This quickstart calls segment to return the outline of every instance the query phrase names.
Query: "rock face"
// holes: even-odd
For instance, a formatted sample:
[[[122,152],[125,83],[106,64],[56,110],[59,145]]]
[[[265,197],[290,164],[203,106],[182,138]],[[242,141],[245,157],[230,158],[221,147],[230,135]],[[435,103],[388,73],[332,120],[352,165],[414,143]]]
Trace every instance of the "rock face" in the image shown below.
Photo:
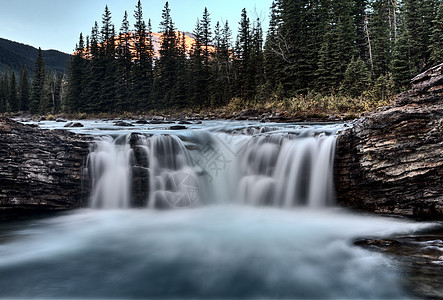
[[[82,188],[82,170],[83,164],[89,152],[89,143],[80,137],[65,131],[44,131],[21,124],[5,118],[0,118],[0,214],[16,213],[71,209],[83,205],[88,191]]]
[[[355,122],[353,128],[347,131],[339,137],[335,165],[335,176],[338,202],[343,205],[378,213],[395,214],[426,218],[443,219],[443,63],[419,75],[412,80],[412,90],[398,95],[393,105],[378,110]]]

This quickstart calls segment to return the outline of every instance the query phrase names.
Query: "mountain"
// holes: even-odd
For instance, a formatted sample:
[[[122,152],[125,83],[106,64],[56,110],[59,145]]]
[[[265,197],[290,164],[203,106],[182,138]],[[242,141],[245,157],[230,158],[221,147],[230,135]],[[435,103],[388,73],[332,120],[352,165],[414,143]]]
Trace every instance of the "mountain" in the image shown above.
[[[12,69],[17,75],[25,64],[30,74],[32,75],[38,53],[38,49],[34,47],[5,39],[0,38],[0,74],[1,74]],[[70,59],[71,55],[55,50],[44,50],[43,54],[45,61],[47,73],[53,71],[65,73],[67,72],[67,66]]]

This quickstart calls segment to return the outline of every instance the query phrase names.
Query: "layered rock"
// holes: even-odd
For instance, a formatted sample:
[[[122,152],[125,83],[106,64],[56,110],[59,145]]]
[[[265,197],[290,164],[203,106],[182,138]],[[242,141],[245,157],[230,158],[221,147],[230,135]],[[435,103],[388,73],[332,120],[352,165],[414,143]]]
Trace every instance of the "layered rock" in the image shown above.
[[[88,193],[87,189],[82,189],[82,171],[84,162],[89,152],[89,144],[85,139],[66,131],[44,131],[4,118],[0,118],[0,214],[6,214],[12,212],[63,210],[78,207],[83,205]]]
[[[428,218],[436,218],[443,219],[443,63],[419,75],[412,80],[412,89],[399,95],[393,105],[378,110],[355,122],[353,128],[347,131],[339,137],[335,165],[335,173],[338,202],[343,205],[379,213],[394,214]]]

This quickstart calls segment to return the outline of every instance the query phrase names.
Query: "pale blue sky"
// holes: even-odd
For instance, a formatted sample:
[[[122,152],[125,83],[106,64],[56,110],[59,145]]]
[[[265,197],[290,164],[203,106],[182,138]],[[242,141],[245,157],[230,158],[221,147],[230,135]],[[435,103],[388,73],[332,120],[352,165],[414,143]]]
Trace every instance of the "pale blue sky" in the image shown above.
[[[69,53],[73,51],[81,31],[86,35],[90,34],[91,28],[96,20],[101,26],[101,19],[106,3],[111,11],[113,23],[119,30],[125,9],[130,17],[131,28],[134,22],[133,14],[137,0],[77,0],[73,1],[57,0],[0,0],[0,37],[41,48],[45,50],[54,49]],[[197,18],[201,18],[204,8],[207,7],[211,16],[212,28],[217,21],[228,20],[234,35],[237,31],[242,8],[246,8],[251,21],[258,16],[262,19],[262,24],[265,30],[268,24],[269,9],[273,0],[170,0],[169,5],[171,9],[171,14],[177,28],[181,31],[193,31]],[[158,31],[162,10],[166,0],[142,0],[143,11],[145,20],[151,19],[154,31]]]

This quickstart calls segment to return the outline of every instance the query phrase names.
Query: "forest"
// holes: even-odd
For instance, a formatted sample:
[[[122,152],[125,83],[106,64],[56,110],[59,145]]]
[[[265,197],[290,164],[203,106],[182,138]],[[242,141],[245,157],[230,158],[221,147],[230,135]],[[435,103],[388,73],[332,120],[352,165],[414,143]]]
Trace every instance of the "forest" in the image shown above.
[[[186,43],[185,33],[178,30],[173,21],[171,9],[168,2],[164,5],[160,27],[159,51],[154,50],[153,34],[151,21],[144,18],[141,0],[137,3],[134,13],[135,24],[130,25],[127,11],[119,28],[113,24],[111,12],[106,5],[100,25],[96,21],[89,35],[81,33],[69,66],[68,74],[47,73],[40,48],[32,80],[24,68],[18,75],[11,71],[2,74],[0,80],[0,112],[29,111],[34,114],[64,113],[137,113],[157,111],[198,112],[226,108],[237,110],[248,108],[280,110],[295,114],[306,112],[327,113],[363,112],[388,103],[393,95],[407,88],[411,78],[430,67],[443,61],[443,0],[303,0],[275,0],[270,8],[268,32],[264,34],[260,18],[251,19],[246,9],[242,9],[235,35],[229,22],[212,24],[210,13],[206,8],[197,20],[192,36],[195,40],[189,48]]]

